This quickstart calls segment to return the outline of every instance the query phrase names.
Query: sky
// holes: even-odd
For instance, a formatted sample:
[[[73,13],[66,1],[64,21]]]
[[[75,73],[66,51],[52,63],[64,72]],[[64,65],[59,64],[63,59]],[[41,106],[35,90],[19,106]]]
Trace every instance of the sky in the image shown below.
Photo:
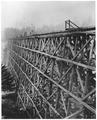
[[[29,27],[34,26],[36,30],[37,29],[41,31],[45,30],[46,26],[50,28],[52,30],[56,29],[57,31],[61,31],[65,29],[65,20],[66,20],[70,19],[80,27],[93,26],[95,26],[95,1],[35,1],[37,2],[33,1],[6,1],[2,0],[1,5],[1,32],[4,33],[5,28],[16,28],[21,29],[25,27]],[[4,40],[4,37],[2,33],[2,40],[1,38],[2,44],[2,58],[6,59],[8,59],[4,57],[4,51],[6,50],[7,46],[7,40]],[[5,54],[5,56],[9,56],[7,55]],[[5,53],[7,53],[6,51]],[[47,30],[48,32],[48,29]]]
[[[64,26],[64,21],[68,19],[70,19],[79,26],[94,26],[95,24],[95,2],[93,1],[57,1],[28,1],[14,1],[16,2],[8,1],[2,1],[1,18],[1,24],[2,30],[6,28],[7,27],[23,28],[24,27],[33,25],[37,28],[40,28],[46,25],[47,26],[52,26],[61,25],[63,30]]]

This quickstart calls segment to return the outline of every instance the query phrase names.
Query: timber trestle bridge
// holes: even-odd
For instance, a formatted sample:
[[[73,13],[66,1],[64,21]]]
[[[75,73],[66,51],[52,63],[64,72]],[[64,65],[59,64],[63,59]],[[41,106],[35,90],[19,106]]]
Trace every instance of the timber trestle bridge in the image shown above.
[[[27,111],[29,118],[43,118],[47,119],[50,118],[96,118],[96,72],[95,67],[96,55],[95,51],[96,47],[95,34],[95,27],[91,28],[69,28],[64,31],[51,33],[41,34],[29,35],[31,36],[18,37],[9,41],[9,49],[10,53],[8,66],[10,67],[13,73],[16,77],[18,89],[17,90],[18,97],[17,98],[17,105]]]

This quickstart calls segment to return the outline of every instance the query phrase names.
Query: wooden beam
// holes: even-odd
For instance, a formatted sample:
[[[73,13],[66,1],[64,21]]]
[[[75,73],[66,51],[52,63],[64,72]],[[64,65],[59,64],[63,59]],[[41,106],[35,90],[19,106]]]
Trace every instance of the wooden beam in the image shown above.
[[[39,50],[34,50],[27,48],[15,45],[16,46],[22,49],[30,50],[30,51],[38,53],[44,55],[48,56],[48,57],[56,59],[57,61],[61,61],[68,62],[75,65],[86,68],[87,69],[89,69],[95,71],[95,67],[94,67],[80,63],[76,62],[75,61],[63,58],[62,58],[55,56],[42,52],[38,51]]]
[[[22,83],[21,85],[23,88],[26,94],[32,103],[35,108],[35,109],[37,112],[40,118],[42,119],[42,117],[39,112],[36,106],[33,101],[28,94],[25,89]]]
[[[23,71],[19,66],[15,60],[10,56],[12,59],[17,65],[22,72],[31,84],[38,92],[41,96],[51,108],[54,112],[62,118],[64,118],[55,110],[56,109],[51,106],[51,105],[46,99],[40,92],[38,89],[32,82],[26,74],[26,73],[23,72]]]
[[[32,118],[30,114],[27,110],[25,106],[21,97],[18,92],[18,97],[19,97],[24,108],[27,114],[30,119]]]
[[[94,113],[96,113],[96,111],[94,109],[84,102],[79,98],[77,97],[69,91],[67,90],[63,87],[57,83],[52,79],[46,75],[37,68],[35,67],[30,63],[26,60],[20,56],[16,53],[14,52],[17,56],[18,55],[18,57],[19,57],[23,60],[30,65],[35,69],[38,71],[40,72],[38,73],[40,73],[45,77],[49,79],[51,81],[61,89],[71,96],[78,101],[87,108]],[[27,77],[26,73],[25,75],[30,82],[32,83],[28,77]],[[45,98],[46,102],[49,102],[46,100]],[[52,106],[48,103],[51,107],[52,107]],[[11,58],[13,59],[12,56]],[[42,96],[44,97],[43,94]],[[15,61],[15,60],[14,59],[14,61]],[[19,66],[19,68],[20,68],[20,67]],[[32,85],[33,85],[34,84],[32,84]],[[36,88],[36,87],[35,86],[35,88]],[[37,90],[38,90],[38,89],[37,88]],[[39,93],[40,93],[40,92],[39,91]],[[54,110],[55,110],[56,109],[54,109]],[[58,112],[58,114],[59,114],[59,113]],[[53,108],[52,108],[52,109],[53,109]]]
[[[64,108],[66,116],[67,116],[67,111],[66,106],[63,95],[62,90],[61,92],[61,96]]]

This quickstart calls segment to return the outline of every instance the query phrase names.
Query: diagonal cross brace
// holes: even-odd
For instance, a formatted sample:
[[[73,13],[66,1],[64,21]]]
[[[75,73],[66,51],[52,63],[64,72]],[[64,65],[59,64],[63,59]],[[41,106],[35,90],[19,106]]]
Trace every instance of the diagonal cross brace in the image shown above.
[[[26,60],[20,56],[15,52],[11,50],[13,52],[19,57],[24,60],[24,61],[30,65],[35,69],[38,71],[40,72],[38,73],[40,73],[45,77],[47,78],[55,84],[61,89],[71,96],[72,97],[83,105],[87,108],[94,113],[96,113],[94,109],[84,102],[79,98],[77,97],[69,91],[67,90],[63,87],[57,83],[51,78],[46,75],[37,68],[35,67],[30,63]],[[47,101],[47,100],[46,99],[46,101]]]
[[[26,73],[23,72],[23,71],[19,66],[15,60],[10,56],[12,60],[16,63],[19,68],[26,77],[31,84],[38,92],[41,96],[51,108],[54,112],[62,118],[64,118],[55,110],[56,109],[51,106],[51,105],[46,99],[40,92],[37,87],[33,84],[26,74]]]
[[[53,58],[59,61],[69,62],[69,63],[82,67],[92,70],[95,70],[95,67],[94,67],[80,63],[73,61],[68,59],[62,58],[55,56],[42,52],[38,51],[39,50],[34,50],[27,48],[15,45],[14,46],[20,47],[18,48],[29,50],[33,52],[39,53],[40,54],[45,55],[51,58]]]

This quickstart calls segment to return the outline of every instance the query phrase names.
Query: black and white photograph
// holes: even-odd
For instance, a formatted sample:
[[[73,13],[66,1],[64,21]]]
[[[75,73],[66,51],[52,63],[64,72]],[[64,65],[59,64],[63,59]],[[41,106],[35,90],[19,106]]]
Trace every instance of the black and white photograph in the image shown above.
[[[96,1],[46,1],[23,1],[14,1],[2,0],[1,3],[1,118],[4,119],[96,119]]]

